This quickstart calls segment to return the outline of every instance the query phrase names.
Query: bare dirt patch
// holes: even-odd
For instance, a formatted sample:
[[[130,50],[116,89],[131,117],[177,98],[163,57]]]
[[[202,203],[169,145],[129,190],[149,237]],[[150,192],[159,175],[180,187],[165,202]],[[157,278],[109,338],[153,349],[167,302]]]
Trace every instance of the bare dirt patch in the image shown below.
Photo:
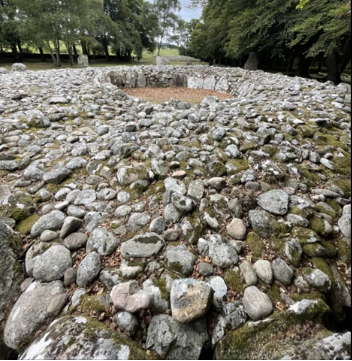
[[[205,97],[211,96],[215,96],[222,100],[234,98],[232,95],[217,92],[217,91],[201,89],[175,88],[138,88],[126,89],[126,88],[122,90],[129,95],[136,97],[141,98],[151,103],[158,104],[172,100],[170,99],[175,99],[180,100],[194,104],[200,103]]]

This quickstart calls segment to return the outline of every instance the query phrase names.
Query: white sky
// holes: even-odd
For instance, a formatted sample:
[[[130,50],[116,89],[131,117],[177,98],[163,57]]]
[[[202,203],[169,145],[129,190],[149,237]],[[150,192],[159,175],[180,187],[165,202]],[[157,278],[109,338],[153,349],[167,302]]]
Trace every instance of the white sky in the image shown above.
[[[182,8],[179,14],[184,20],[189,21],[192,19],[199,19],[202,13],[202,8],[200,7],[194,10],[195,9],[189,9],[188,7],[190,4],[190,0],[180,0],[180,1]],[[153,0],[148,0],[149,2],[153,2]]]

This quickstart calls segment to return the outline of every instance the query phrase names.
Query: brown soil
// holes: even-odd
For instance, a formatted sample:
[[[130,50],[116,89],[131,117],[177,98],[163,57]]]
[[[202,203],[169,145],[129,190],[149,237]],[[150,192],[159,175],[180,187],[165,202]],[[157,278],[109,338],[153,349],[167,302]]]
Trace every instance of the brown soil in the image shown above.
[[[158,104],[169,101],[172,99],[180,100],[194,104],[200,103],[205,97],[211,96],[215,96],[222,100],[234,98],[234,97],[228,94],[220,93],[216,91],[201,89],[175,88],[138,88],[126,89],[126,88],[122,90],[129,95],[136,97],[141,98],[151,103]]]

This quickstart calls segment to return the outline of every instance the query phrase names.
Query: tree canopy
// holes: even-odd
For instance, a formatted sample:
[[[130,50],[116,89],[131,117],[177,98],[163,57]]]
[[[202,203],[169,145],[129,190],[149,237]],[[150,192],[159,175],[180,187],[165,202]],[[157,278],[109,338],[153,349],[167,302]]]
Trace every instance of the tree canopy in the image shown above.
[[[329,71],[328,78],[336,82],[340,82],[340,75],[350,60],[351,30],[350,5],[344,0],[206,0],[193,0],[194,5],[197,1],[205,3],[201,20],[192,33],[191,42],[191,49],[194,54],[204,59],[220,58],[240,64],[246,59],[251,52],[256,52],[260,59],[261,64],[284,64],[291,69],[294,58],[300,58],[298,75],[308,75],[308,66],[314,58],[326,58]],[[332,74],[333,69],[337,69],[336,74]]]

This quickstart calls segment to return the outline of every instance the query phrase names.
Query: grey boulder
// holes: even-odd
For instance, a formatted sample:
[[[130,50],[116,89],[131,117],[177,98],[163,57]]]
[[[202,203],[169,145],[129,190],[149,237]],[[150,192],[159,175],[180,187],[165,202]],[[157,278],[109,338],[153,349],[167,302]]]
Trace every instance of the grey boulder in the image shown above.
[[[57,295],[65,293],[65,291],[60,281],[55,281],[50,283],[41,283],[35,282],[30,285],[17,301],[12,310],[7,320],[4,332],[4,340],[6,345],[20,352],[24,350],[25,346],[32,340],[34,335],[46,321],[49,315],[47,309],[51,302]]]
[[[283,215],[287,214],[288,210],[289,201],[289,197],[287,193],[281,190],[272,190],[261,194],[258,198],[258,203],[262,208],[271,213],[277,215]]]
[[[252,320],[257,321],[262,319],[270,315],[273,311],[273,307],[272,303],[270,299],[266,294],[262,292],[255,286],[252,286],[245,289],[243,299],[243,304],[246,312]]]
[[[65,214],[62,212],[58,210],[54,210],[38,219],[38,221],[32,226],[31,231],[31,235],[32,237],[36,237],[40,236],[41,233],[46,230],[60,230],[62,226],[64,223],[65,218]]]

